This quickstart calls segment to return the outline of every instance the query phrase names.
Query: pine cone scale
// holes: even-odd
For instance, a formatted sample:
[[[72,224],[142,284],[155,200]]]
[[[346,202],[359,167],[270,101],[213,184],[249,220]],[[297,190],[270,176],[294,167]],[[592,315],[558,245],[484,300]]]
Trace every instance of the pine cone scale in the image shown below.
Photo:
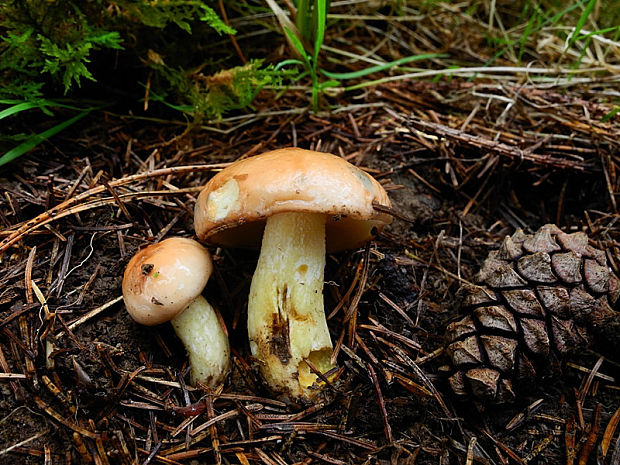
[[[534,282],[548,284],[552,284],[557,282],[557,278],[553,272],[551,265],[551,258],[548,253],[542,252],[538,252],[533,254],[521,257],[517,262],[517,271],[521,277],[523,277],[526,282]]]
[[[555,368],[563,355],[590,342],[587,328],[608,326],[618,328],[619,314],[613,307],[620,300],[620,280],[607,266],[605,253],[591,246],[584,232],[568,234],[553,225],[545,225],[531,235],[520,230],[505,238],[498,250],[490,253],[477,276],[480,286],[468,290],[461,305],[468,314],[462,320],[450,324],[446,333],[446,351],[451,360],[453,372],[449,379],[453,391],[459,396],[472,395],[480,399],[502,402],[512,399],[514,395],[513,386],[530,384],[533,378]]]

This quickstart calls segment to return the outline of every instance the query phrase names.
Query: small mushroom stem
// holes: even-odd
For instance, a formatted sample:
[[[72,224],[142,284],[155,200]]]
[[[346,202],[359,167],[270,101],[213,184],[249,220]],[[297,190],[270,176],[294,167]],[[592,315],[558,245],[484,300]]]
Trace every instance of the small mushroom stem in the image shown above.
[[[311,364],[323,373],[333,368],[330,362],[332,344],[324,313],[323,294],[325,255],[325,215],[314,213],[280,213],[267,218],[258,264],[252,280],[248,305],[248,330],[252,354],[260,361],[262,373],[268,385],[278,392],[293,399],[311,399],[317,391],[320,381],[304,360],[310,360]]]
[[[176,333],[183,343],[187,351],[191,368],[191,383],[194,384],[198,381],[211,387],[221,384],[230,370],[230,350],[227,337],[214,310],[204,297],[198,296],[187,308],[171,320]]]

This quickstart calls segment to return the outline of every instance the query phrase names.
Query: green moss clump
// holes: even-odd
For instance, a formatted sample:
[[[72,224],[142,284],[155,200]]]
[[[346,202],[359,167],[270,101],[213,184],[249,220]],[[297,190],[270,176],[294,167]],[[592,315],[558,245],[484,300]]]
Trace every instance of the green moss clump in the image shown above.
[[[263,85],[278,81],[278,73],[269,67],[265,68],[260,60],[251,61],[246,65],[221,71],[221,57],[217,60],[205,55],[201,47],[208,35],[235,34],[235,30],[223,22],[208,2],[196,0],[6,0],[0,12],[0,99],[34,100],[59,94],[70,95],[87,79],[107,88],[121,85],[134,86],[151,74],[153,95],[167,95],[172,106],[200,117],[220,117],[224,111],[247,106]],[[126,69],[110,69],[111,55],[117,65]]]

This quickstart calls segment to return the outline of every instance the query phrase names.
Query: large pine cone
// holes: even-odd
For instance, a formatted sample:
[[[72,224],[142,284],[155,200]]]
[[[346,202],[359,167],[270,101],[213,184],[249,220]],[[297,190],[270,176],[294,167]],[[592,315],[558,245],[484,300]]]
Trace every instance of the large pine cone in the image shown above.
[[[468,313],[463,319],[448,326],[446,333],[447,354],[450,358],[454,372],[449,379],[452,389],[458,396],[472,395],[478,399],[500,403],[512,400],[520,384],[531,383],[535,377],[549,372],[567,352],[589,344],[591,338],[607,334],[614,334],[616,344],[620,318],[615,310],[620,294],[620,281],[608,267],[604,252],[589,245],[587,235],[581,232],[566,235],[554,225],[545,225],[532,235],[518,231],[512,236],[507,236],[498,250],[490,253],[477,277],[480,286],[466,290],[462,308]]]

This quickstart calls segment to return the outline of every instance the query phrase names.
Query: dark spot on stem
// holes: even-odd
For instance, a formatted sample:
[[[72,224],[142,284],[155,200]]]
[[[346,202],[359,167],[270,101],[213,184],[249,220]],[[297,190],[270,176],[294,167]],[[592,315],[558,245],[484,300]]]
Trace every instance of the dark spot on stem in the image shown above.
[[[287,308],[288,304],[287,295],[287,287],[286,284],[282,290],[276,289],[277,312],[273,313],[271,347],[271,352],[284,364],[288,364],[291,355],[290,348],[290,342],[289,325]]]

